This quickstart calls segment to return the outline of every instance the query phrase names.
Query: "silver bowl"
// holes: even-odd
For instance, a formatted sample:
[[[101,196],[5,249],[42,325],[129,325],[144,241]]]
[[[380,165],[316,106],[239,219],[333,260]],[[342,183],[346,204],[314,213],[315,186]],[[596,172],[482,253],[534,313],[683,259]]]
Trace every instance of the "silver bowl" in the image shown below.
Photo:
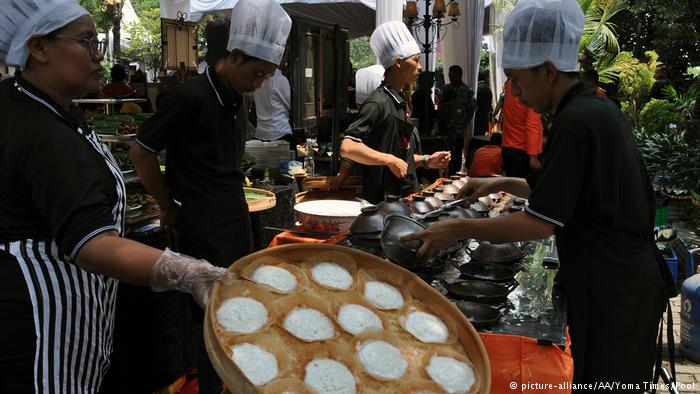
[[[409,270],[415,271],[424,268],[420,261],[417,260],[416,254],[423,242],[418,240],[405,242],[400,240],[401,237],[417,232],[425,230],[427,227],[420,223],[404,216],[394,215],[390,215],[385,219],[384,228],[381,237],[381,245],[386,256],[393,262]]]

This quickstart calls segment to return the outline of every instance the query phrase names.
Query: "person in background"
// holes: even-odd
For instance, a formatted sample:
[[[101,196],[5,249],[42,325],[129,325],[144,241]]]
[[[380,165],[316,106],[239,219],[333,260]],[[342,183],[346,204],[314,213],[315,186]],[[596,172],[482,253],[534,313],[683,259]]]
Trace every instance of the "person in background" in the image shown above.
[[[448,146],[450,147],[452,159],[449,170],[451,174],[460,171],[463,159],[468,159],[463,156],[463,152],[468,152],[468,147],[472,136],[467,134],[469,125],[476,109],[477,105],[473,90],[462,81],[463,71],[459,65],[454,65],[449,68],[448,75],[450,83],[445,86],[440,99],[441,109],[442,127],[447,138]]]
[[[275,71],[272,77],[264,81],[260,87],[253,94],[257,119],[257,124],[255,134],[256,138],[263,141],[282,140],[289,142],[290,150],[296,149],[289,117],[291,106],[291,89],[289,81],[284,74],[287,70],[287,53],[286,51],[279,66]]]
[[[355,86],[356,102],[359,108],[373,91],[379,87],[384,77],[384,68],[380,65],[376,64],[371,66],[359,69],[355,75]]]
[[[94,132],[83,124],[71,100],[99,91],[103,75],[97,30],[89,13],[74,0],[3,0],[0,7],[0,63],[16,66],[18,70],[13,77],[0,82],[0,153],[0,328],[0,392],[16,394],[35,393],[99,393],[111,357],[116,295],[119,281],[150,286],[153,291],[179,290],[192,294],[200,307],[206,305],[213,284],[217,279],[234,280],[226,269],[215,267],[205,261],[154,248],[123,238],[125,228],[126,190],[121,172],[108,149]]]
[[[559,264],[558,278],[565,295],[572,356],[574,361],[573,376],[574,392],[591,392],[585,389],[601,382],[613,382],[633,388],[616,392],[645,392],[652,380],[655,359],[661,365],[661,352],[657,355],[656,341],[663,310],[675,288],[668,266],[656,246],[653,235],[654,228],[655,194],[643,160],[636,146],[629,121],[613,102],[598,97],[579,80],[578,65],[579,44],[584,28],[585,16],[576,0],[521,0],[506,18],[503,36],[503,68],[512,84],[513,95],[537,112],[554,114],[548,150],[542,170],[527,179],[503,177],[472,178],[462,191],[469,201],[496,191],[505,191],[529,199],[525,211],[493,218],[479,219],[456,219],[441,221],[424,231],[406,236],[402,240],[423,240],[417,258],[442,250],[460,240],[473,239],[501,242],[544,239],[555,233]]]
[[[102,88],[102,95],[107,98],[126,98],[137,92],[134,88],[126,82],[127,74],[123,66],[118,64],[114,64],[111,69],[110,73],[111,81]]]
[[[422,71],[417,80],[417,86],[412,96],[412,118],[419,118],[419,132],[428,135],[432,132],[436,111],[431,95],[431,89],[433,82],[434,72]]]
[[[489,75],[488,71],[483,71],[479,73],[479,82],[477,88],[477,108],[475,116],[474,135],[484,135],[487,133],[489,126],[489,120],[491,119],[493,111],[492,104],[493,96],[489,84]]]
[[[469,167],[468,173],[470,177],[480,177],[501,176],[503,172],[503,164],[501,142],[502,144],[502,137],[501,133],[492,133],[489,144],[480,148],[475,151]]]
[[[665,65],[660,63],[655,66],[654,77],[655,81],[650,90],[649,93],[640,107],[641,108],[652,99],[665,99],[664,89],[669,86],[673,86],[671,81],[668,77],[668,71]]]
[[[503,90],[499,96],[496,106],[493,113],[492,120],[495,123],[499,123],[497,124],[502,125],[503,117],[503,106],[505,99],[505,85],[504,83]]]
[[[161,224],[166,231],[175,230],[175,240],[179,251],[198,258],[204,258],[221,267],[227,267],[252,250],[252,234],[250,218],[243,188],[245,177],[241,169],[241,164],[244,148],[246,122],[242,97],[257,90],[266,79],[272,76],[281,62],[292,23],[290,18],[276,0],[240,0],[233,8],[227,48],[229,52],[209,66],[204,73],[159,94],[157,113],[143,123],[130,153],[130,157],[146,189],[157,201],[161,211]],[[197,330],[198,352],[197,366],[200,393],[220,393],[222,384],[211,365],[204,346],[201,324]],[[166,149],[166,182],[162,177],[157,154]]]
[[[419,165],[431,168],[445,167],[450,161],[450,152],[436,152],[430,155],[421,155],[420,140],[416,129],[410,121],[410,115],[405,98],[401,92],[404,86],[415,82],[420,72],[420,48],[404,23],[397,21],[389,21],[376,28],[370,39],[370,44],[375,54],[386,71],[383,83],[365,100],[355,121],[348,127],[340,147],[341,157],[363,165],[363,184],[362,197],[373,204],[383,200],[385,193],[406,196],[418,190],[415,167]]]
[[[503,107],[503,121],[502,150],[504,171],[506,176],[523,178],[540,169],[541,165],[538,155],[542,153],[543,137],[543,126],[539,114],[532,109],[527,107],[520,99],[512,93],[512,81],[508,80],[505,85],[505,95]]]
[[[604,98],[607,98],[606,92],[599,84],[599,75],[597,71],[592,69],[592,70],[585,71],[581,73],[583,81],[587,88],[592,89],[595,91],[596,96]]]

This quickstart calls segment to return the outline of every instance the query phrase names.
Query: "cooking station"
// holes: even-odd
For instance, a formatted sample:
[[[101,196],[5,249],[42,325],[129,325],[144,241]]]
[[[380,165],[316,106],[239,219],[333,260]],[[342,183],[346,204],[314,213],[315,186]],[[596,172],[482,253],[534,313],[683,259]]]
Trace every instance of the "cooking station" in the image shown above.
[[[450,180],[442,180],[423,191],[406,199],[390,196],[376,206],[363,207],[361,215],[349,226],[349,235],[336,244],[352,247],[390,260],[415,273],[457,305],[480,332],[516,335],[535,339],[542,344],[554,344],[563,348],[566,346],[566,304],[561,289],[555,284],[558,262],[553,238],[519,244],[511,243],[495,244],[473,240],[454,246],[425,262],[414,261],[415,249],[419,246],[397,241],[402,236],[426,228],[438,221],[454,218],[479,218],[520,212],[525,206],[525,201],[506,194],[493,194],[468,207],[454,197],[464,182],[454,177]]]

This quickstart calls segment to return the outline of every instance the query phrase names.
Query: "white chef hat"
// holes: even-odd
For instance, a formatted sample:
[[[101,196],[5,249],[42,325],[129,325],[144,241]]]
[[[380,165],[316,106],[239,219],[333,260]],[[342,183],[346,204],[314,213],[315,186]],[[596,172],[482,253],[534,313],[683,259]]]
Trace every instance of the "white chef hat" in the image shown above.
[[[229,38],[227,49],[230,51],[237,48],[247,55],[254,57],[279,65],[282,59],[292,22],[290,18],[276,0],[239,0],[232,10]]]
[[[517,69],[526,69],[538,66],[547,61],[552,62],[558,70],[566,72],[578,71],[578,50],[585,20],[584,14],[576,0],[521,0],[506,19],[503,38],[504,43],[502,64],[504,68]]]
[[[18,66],[24,69],[29,55],[27,42],[31,37],[36,35],[40,36],[48,34],[69,24],[89,12],[73,0],[1,0],[0,5],[0,64]]]
[[[409,57],[420,53],[421,51],[416,41],[404,23],[399,21],[388,21],[377,27],[371,36],[370,41],[371,48],[379,60],[382,66],[387,69],[393,65],[396,59]]]
[[[360,104],[364,102],[371,93],[379,87],[384,77],[385,68],[380,65],[373,65],[368,67],[362,68],[357,71],[355,77],[356,87],[355,91],[356,99],[356,103]]]

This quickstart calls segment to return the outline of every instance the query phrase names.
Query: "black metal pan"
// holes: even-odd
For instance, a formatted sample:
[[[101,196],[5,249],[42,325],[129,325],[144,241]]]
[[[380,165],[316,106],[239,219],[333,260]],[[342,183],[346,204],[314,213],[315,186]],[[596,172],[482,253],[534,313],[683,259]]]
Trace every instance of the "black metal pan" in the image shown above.
[[[468,279],[484,280],[494,282],[508,282],[513,281],[516,271],[506,266],[500,264],[472,261],[457,267],[464,277]]]
[[[472,301],[459,301],[455,303],[457,307],[465,316],[475,328],[488,328],[498,323],[503,316],[503,312],[497,308],[492,306]]]
[[[499,304],[505,302],[508,296],[518,285],[517,280],[506,284],[491,282],[472,280],[461,280],[451,283],[440,281],[451,296],[456,299],[465,300],[491,304]]]

